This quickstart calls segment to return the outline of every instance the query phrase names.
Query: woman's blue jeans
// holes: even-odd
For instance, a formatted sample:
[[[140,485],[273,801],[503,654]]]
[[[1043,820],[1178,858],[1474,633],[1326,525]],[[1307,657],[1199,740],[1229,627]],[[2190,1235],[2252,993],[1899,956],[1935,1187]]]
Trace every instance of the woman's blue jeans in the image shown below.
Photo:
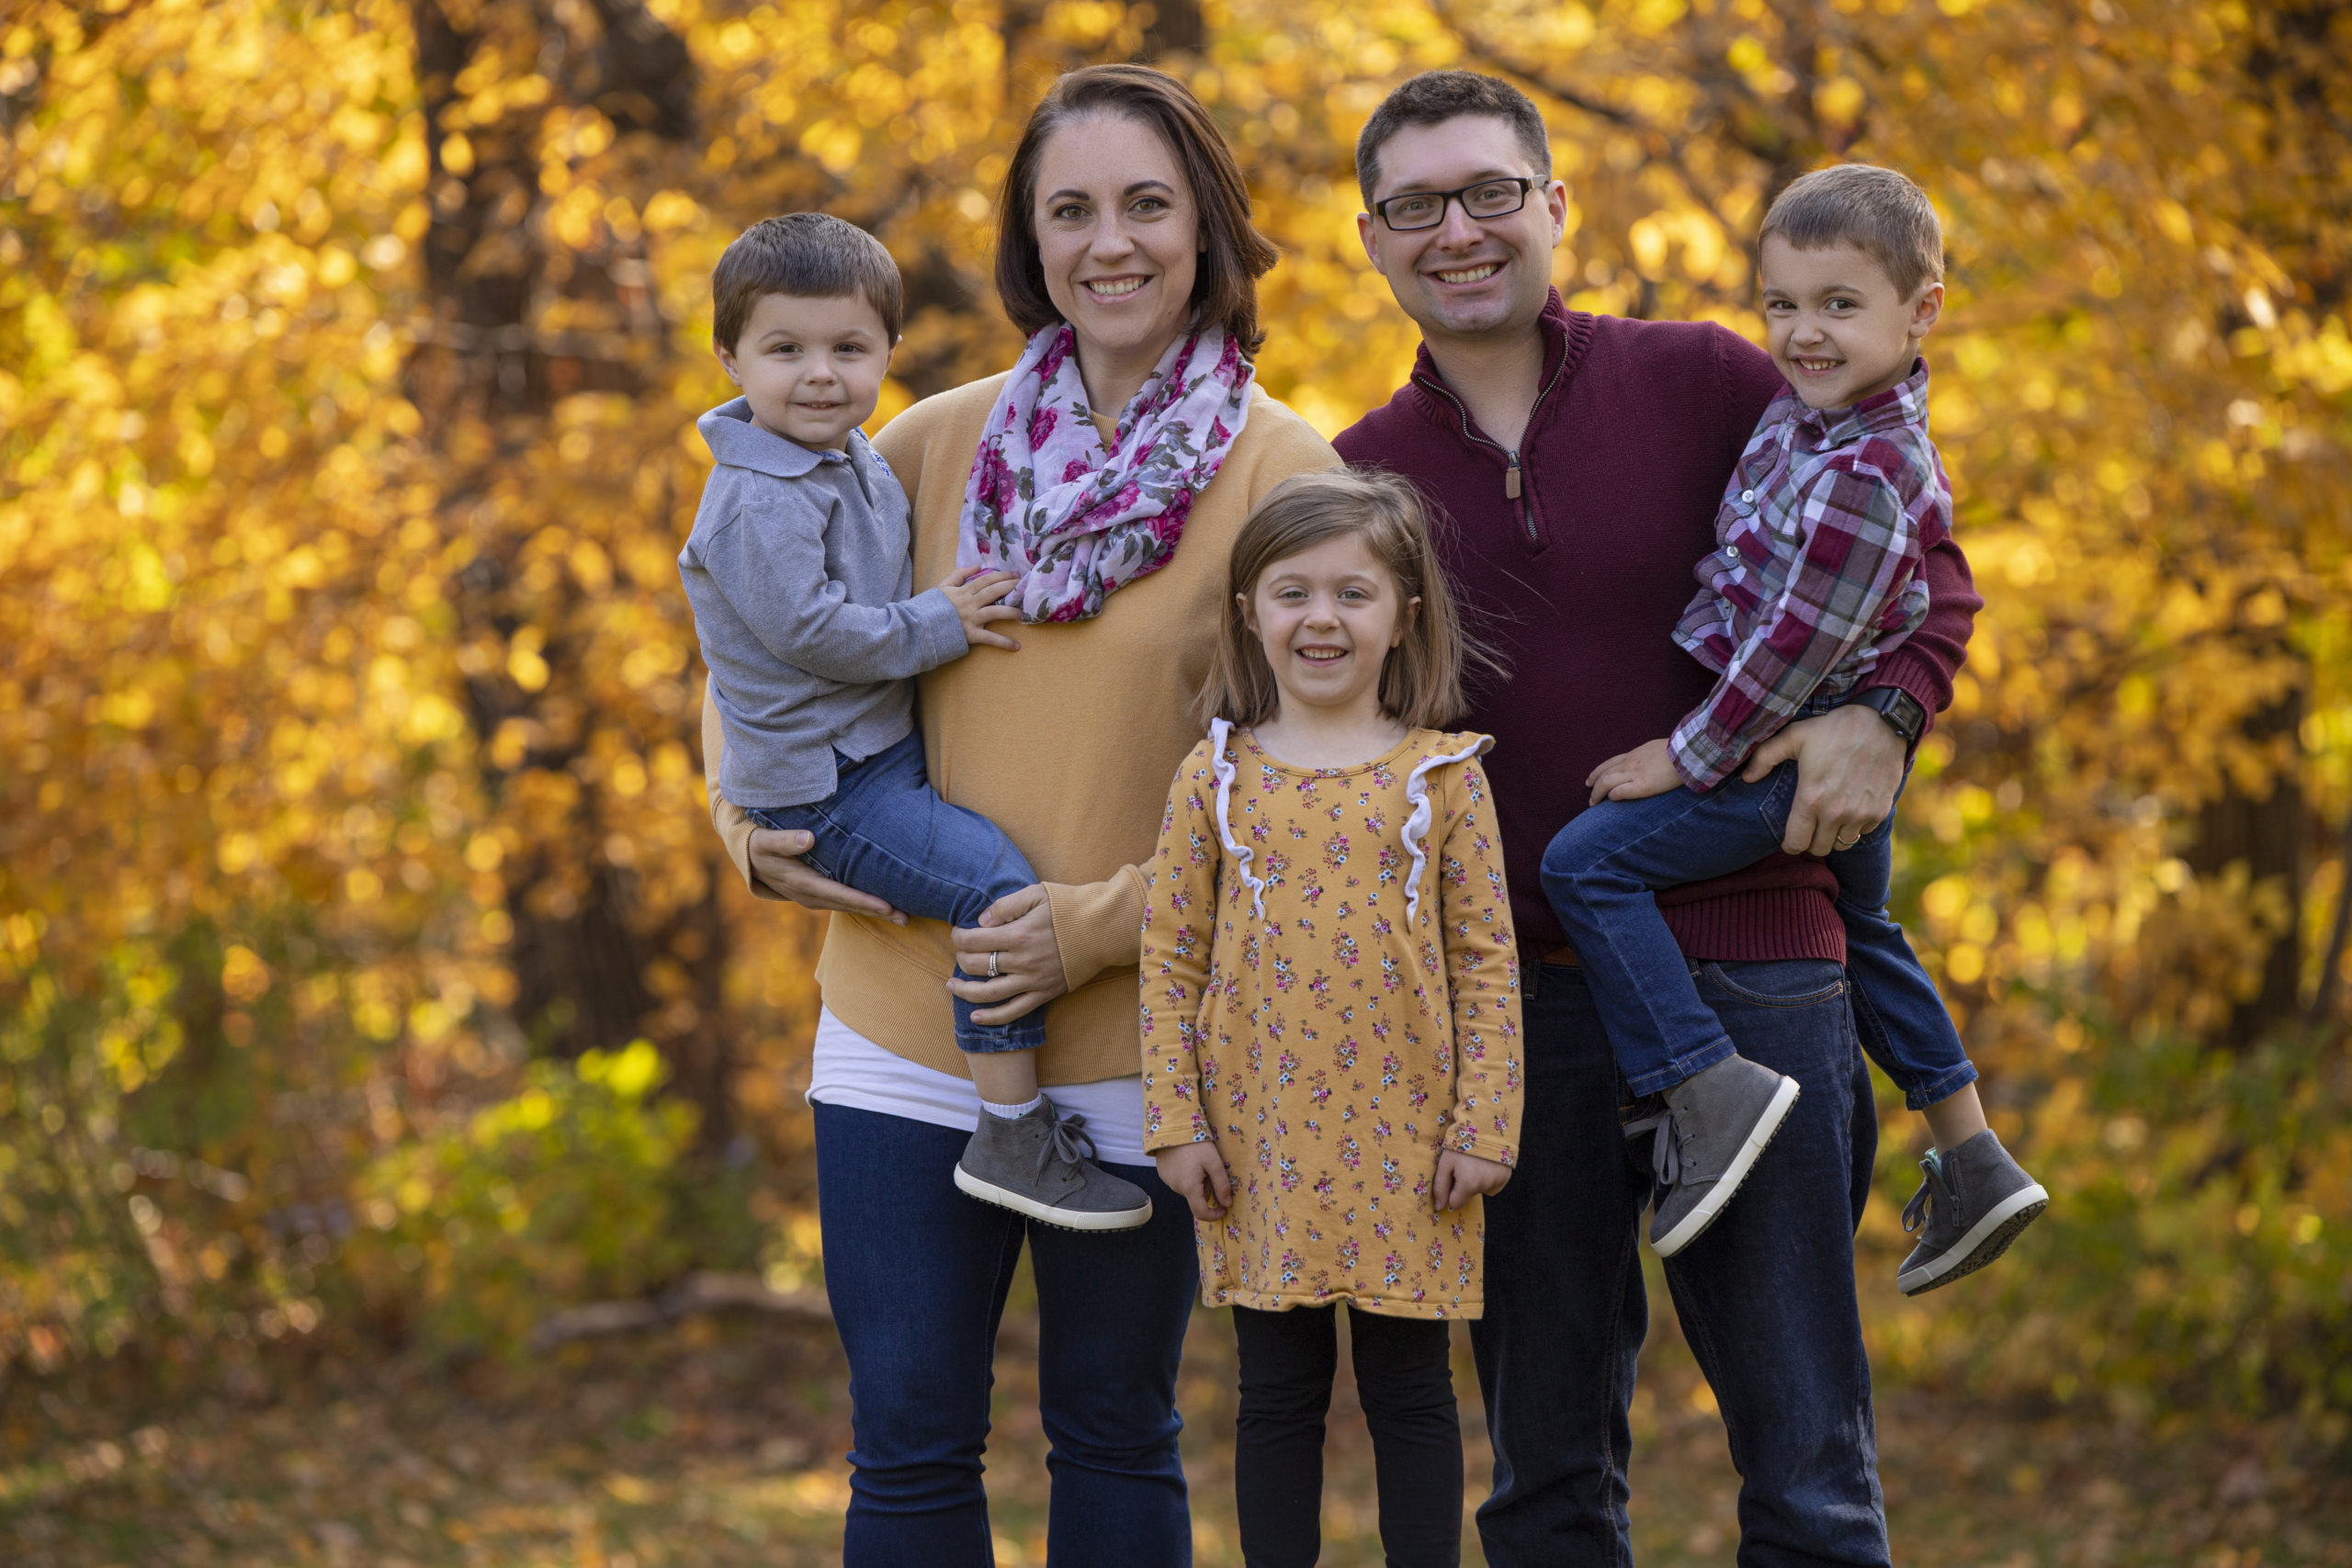
[[[1056,1568],[1177,1568],[1193,1561],[1188,1495],[1178,1450],[1177,1371],[1198,1276],[1191,1214],[1149,1167],[1105,1166],[1154,1196],[1155,1214],[1144,1227],[1114,1234],[1078,1234],[1038,1225],[956,1190],[952,1173],[969,1134],[907,1118],[820,1103],[814,1109],[826,1285],[850,1367],[853,1405],[852,1491],[843,1547],[843,1568],[989,1568],[994,1560],[982,1480],[998,1325],[1023,1243],[1029,1245],[1039,1304],[1038,1390],[1052,1481],[1047,1553]]]
[[[1735,777],[1702,795],[1684,787],[1638,800],[1603,800],[1572,818],[1553,840],[1541,864],[1544,889],[1587,976],[1630,1089],[1636,1097],[1662,1092],[1734,1054],[1724,1022],[1702,999],[1683,954],[1657,907],[1656,890],[1738,872],[1780,851],[1798,782],[1798,764],[1789,761],[1753,785]],[[1857,1027],[1862,1047],[1918,1111],[1944,1099],[1978,1077],[1931,980],[1888,911],[1894,812],[1852,844],[1824,858],[1839,888],[1836,906],[1845,930]]]

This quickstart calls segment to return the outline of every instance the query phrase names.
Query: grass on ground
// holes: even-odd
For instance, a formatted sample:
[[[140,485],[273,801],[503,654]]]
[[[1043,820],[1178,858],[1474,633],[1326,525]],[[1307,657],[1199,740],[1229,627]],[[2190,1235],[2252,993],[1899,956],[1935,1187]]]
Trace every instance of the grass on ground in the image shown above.
[[[306,1344],[220,1370],[202,1388],[158,1396],[129,1365],[13,1386],[0,1410],[0,1561],[28,1568],[795,1568],[837,1562],[846,1488],[847,1371],[830,1333],[758,1321],[698,1319],[645,1337],[573,1346],[537,1365],[435,1370],[412,1358],[344,1359]],[[1899,1561],[1925,1568],[2352,1568],[2352,1469],[2293,1426],[2173,1416],[2144,1424],[1994,1409],[1909,1390],[1879,1399],[1883,1468]],[[1634,1409],[1635,1547],[1645,1568],[1729,1563],[1736,1539],[1736,1486],[1713,1402],[1669,1328],[1653,1341]],[[1046,1483],[1029,1356],[1035,1319],[1016,1306],[1006,1321],[989,1472],[1000,1564],[1043,1563]],[[1199,1562],[1206,1568],[1240,1562],[1230,1508],[1233,1342],[1226,1316],[1202,1312],[1194,1319],[1182,1391]],[[1325,1518],[1327,1564],[1379,1563],[1369,1446],[1345,1371],[1334,1403]],[[1484,1495],[1488,1461],[1464,1338],[1456,1343],[1473,1503]],[[1465,1505],[1465,1562],[1482,1562]]]

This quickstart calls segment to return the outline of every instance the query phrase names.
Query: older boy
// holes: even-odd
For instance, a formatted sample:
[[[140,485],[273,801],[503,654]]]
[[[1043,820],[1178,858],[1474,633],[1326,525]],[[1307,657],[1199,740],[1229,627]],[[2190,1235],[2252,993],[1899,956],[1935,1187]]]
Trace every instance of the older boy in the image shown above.
[[[1690,594],[1690,562],[1709,548],[1722,486],[1781,378],[1763,353],[1717,327],[1598,317],[1566,310],[1548,281],[1566,212],[1541,117],[1521,93],[1495,79],[1447,71],[1408,81],[1372,116],[1357,146],[1364,247],[1425,340],[1409,384],[1337,441],[1341,456],[1414,477],[1454,516],[1447,566],[1495,632],[1514,673],[1467,721],[1498,739],[1491,769],[1517,928],[1528,957],[1526,1126],[1519,1175],[1488,1207],[1487,1314],[1472,1331],[1496,1457],[1495,1491],[1477,1515],[1488,1562],[1503,1568],[1628,1562],[1628,1407],[1647,1314],[1636,1246],[1651,1171],[1630,1155],[1616,1115],[1625,1089],[1589,992],[1540,888],[1542,851],[1586,801],[1585,781],[1598,763],[1667,731],[1707,694],[1707,672],[1666,638]],[[1888,1556],[1851,1253],[1875,1126],[1845,990],[1835,880],[1817,862],[1791,855],[1666,895],[1663,914],[1738,1052],[1799,1081],[1804,1092],[1765,1156],[1772,1180],[1666,1266],[1679,1315],[1723,1409],[1743,1483],[1741,1562],[1752,1564],[1886,1564]],[[1784,846],[1821,852],[1884,818],[1903,773],[1906,738],[1875,710],[1852,705],[1782,729],[1749,761],[1755,777],[1792,758],[1801,768]],[[1947,540],[1928,552],[1928,618],[1869,679],[1906,693],[1920,720],[1946,701],[1975,605],[1961,553]]]
[[[1736,776],[1754,750],[1794,718],[1871,698],[1861,684],[1927,618],[1929,592],[1918,570],[1927,550],[1951,535],[1951,491],[1928,430],[1928,369],[1917,350],[1939,316],[1943,294],[1941,227],[1925,193],[1894,170],[1849,164],[1801,176],[1774,202],[1760,229],[1760,282],[1770,355],[1790,386],[1768,407],[1724,490],[1713,550],[1694,569],[1702,585],[1674,638],[1718,678],[1713,692],[1664,738],[1603,761],[1589,777],[1593,804],[1555,836],[1542,863],[1545,892],[1582,964],[1631,1093],[1657,1099],[1628,1134],[1673,1121],[1676,1136],[1655,1139],[1658,1184],[1650,1239],[1662,1258],[1686,1247],[1715,1220],[1751,1170],[1799,1091],[1795,1080],[1741,1056],[1698,991],[1656,904],[1658,890],[1743,869],[1776,851],[1795,780],[1788,764],[1757,784]],[[1887,911],[1894,817],[1838,841],[1824,863],[1836,879],[1863,1045],[1928,1120],[1937,1144],[1921,1162],[1926,1181],[1904,1219],[1926,1233],[1896,1276],[1905,1295],[1934,1289],[1995,1261],[2049,1201],[1986,1126],[1967,1054],[1926,972]]]
[[[717,461],[680,561],[724,735],[717,791],[763,827],[811,832],[810,866],[911,914],[974,927],[990,904],[1037,881],[1019,850],[986,818],[943,801],[928,784],[920,737],[913,732],[910,677],[964,655],[973,642],[1018,648],[990,624],[1019,617],[1002,600],[1013,576],[962,570],[913,597],[906,493],[858,427],[874,413],[901,321],[901,280],[887,248],[855,226],[823,214],[801,212],[757,223],[727,248],[714,275],[714,350],[742,396],[705,414],[697,424]],[[1093,1163],[1080,1117],[1062,1115],[1038,1090],[1034,1053],[1044,1043],[1044,1013],[996,1027],[974,1022],[972,1004],[956,999],[955,1026],[984,1111],[954,1177],[962,1191],[1047,1224],[1082,1232],[1135,1229],[1151,1217],[1149,1196]]]

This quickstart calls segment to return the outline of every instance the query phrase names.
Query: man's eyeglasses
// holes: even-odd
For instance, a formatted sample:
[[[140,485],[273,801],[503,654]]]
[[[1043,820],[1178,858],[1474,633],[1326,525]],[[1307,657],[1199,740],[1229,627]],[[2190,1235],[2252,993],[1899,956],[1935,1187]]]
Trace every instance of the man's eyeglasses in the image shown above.
[[[1453,190],[1439,192],[1413,192],[1389,197],[1375,203],[1375,209],[1383,223],[1394,231],[1411,231],[1437,227],[1443,222],[1448,202],[1458,200],[1466,215],[1475,220],[1492,220],[1521,210],[1534,182],[1528,177],[1502,177],[1485,180]]]

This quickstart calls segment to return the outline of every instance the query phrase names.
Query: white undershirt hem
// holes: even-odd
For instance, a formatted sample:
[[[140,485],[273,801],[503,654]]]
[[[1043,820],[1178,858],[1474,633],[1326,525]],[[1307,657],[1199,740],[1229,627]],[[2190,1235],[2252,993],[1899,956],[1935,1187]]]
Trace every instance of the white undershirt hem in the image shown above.
[[[968,1133],[978,1128],[982,1101],[971,1081],[909,1060],[862,1035],[821,1006],[814,1039],[810,1083],[806,1098],[810,1102],[893,1115]],[[1061,1112],[1081,1114],[1101,1162],[1145,1167],[1154,1163],[1142,1147],[1143,1098],[1139,1075],[1050,1087],[1044,1092]]]

